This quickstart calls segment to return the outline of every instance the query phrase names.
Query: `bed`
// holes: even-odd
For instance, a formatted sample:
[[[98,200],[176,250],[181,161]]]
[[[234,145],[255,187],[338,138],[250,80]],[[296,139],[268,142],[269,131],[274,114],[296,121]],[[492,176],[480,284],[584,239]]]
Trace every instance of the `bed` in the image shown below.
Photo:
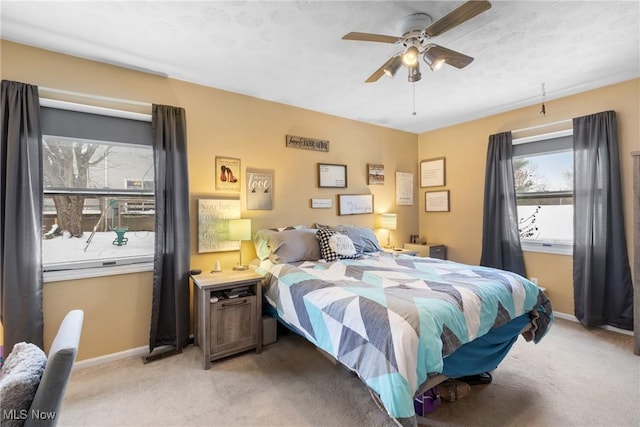
[[[372,230],[361,227],[336,227],[260,230],[254,239],[259,260],[256,270],[265,277],[263,294],[272,312],[279,320],[357,374],[392,418],[403,426],[415,426],[417,422],[413,404],[415,396],[443,379],[477,374],[495,369],[521,333],[536,344],[547,332],[553,319],[550,302],[535,284],[514,273],[442,260],[382,253]]]

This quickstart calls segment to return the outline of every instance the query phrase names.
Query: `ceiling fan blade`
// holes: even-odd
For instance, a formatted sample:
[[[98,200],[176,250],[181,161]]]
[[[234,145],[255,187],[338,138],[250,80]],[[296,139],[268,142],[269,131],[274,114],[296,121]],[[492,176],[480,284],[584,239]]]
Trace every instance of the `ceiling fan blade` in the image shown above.
[[[469,65],[474,59],[474,58],[453,50],[437,45],[431,45],[428,49],[428,54],[431,58],[436,59],[443,59],[445,63],[452,66],[460,69],[465,67]]]
[[[375,82],[380,79],[380,77],[384,75],[385,73],[385,68],[389,66],[392,62],[394,62],[397,57],[398,56],[394,56],[390,58],[368,78],[364,82],[369,83]]]
[[[351,32],[342,37],[343,40],[347,40],[366,41],[388,43],[396,43],[402,40],[400,37],[391,36],[375,34],[367,33],[355,32]]]
[[[433,38],[459,25],[491,8],[491,3],[488,1],[475,1],[471,0],[463,4],[435,22],[425,29],[426,34]]]

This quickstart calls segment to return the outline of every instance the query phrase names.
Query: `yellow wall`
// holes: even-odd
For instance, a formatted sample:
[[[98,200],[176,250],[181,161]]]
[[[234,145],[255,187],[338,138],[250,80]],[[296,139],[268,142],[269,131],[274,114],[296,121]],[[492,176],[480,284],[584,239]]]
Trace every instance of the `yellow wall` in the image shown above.
[[[418,212],[415,206],[395,206],[395,171],[417,172],[417,135],[398,131],[174,80],[29,47],[2,40],[0,78],[34,84],[43,87],[123,99],[185,107],[187,117],[188,153],[191,205],[192,267],[208,270],[219,260],[224,268],[229,268],[238,261],[238,252],[198,254],[196,232],[197,212],[194,208],[199,196],[232,195],[215,191],[214,156],[241,158],[243,174],[247,166],[275,170],[274,209],[269,211],[245,210],[245,190],[239,195],[243,209],[242,216],[253,220],[253,230],[268,226],[321,223],[334,224],[346,223],[374,226],[374,215],[337,216],[336,194],[373,194],[375,212],[397,212],[399,229],[392,233],[392,241],[402,243],[418,231]],[[148,345],[151,292],[151,273],[62,282],[44,283],[45,348],[49,346],[63,314],[72,307],[86,310],[79,360]],[[316,181],[317,162],[346,164],[348,169],[348,189],[318,189]],[[330,152],[326,153],[284,147],[286,134],[330,140]],[[367,186],[367,163],[383,164],[385,168],[385,185]],[[310,200],[314,198],[334,198],[334,209],[310,209]],[[243,261],[254,256],[253,245],[244,243]]]
[[[633,257],[632,232],[632,201],[633,189],[631,152],[640,150],[640,132],[638,119],[640,115],[640,79],[630,81],[546,102],[546,116],[541,116],[539,105],[515,110],[454,126],[423,133],[419,137],[419,159],[446,156],[446,189],[450,190],[451,213],[424,213],[424,188],[420,192],[420,233],[430,241],[445,243],[448,247],[449,259],[470,264],[479,264],[481,252],[483,198],[486,155],[489,135],[510,130],[515,130],[563,120],[608,110],[616,110],[618,119],[625,222],[629,255]],[[556,311],[573,314],[572,257],[568,256],[525,252],[525,261],[528,277],[538,277],[540,286],[545,286]],[[557,129],[538,129],[542,133]],[[566,123],[563,128],[570,128],[572,123]]]
[[[336,210],[313,210],[308,206],[311,197],[334,198],[337,193],[373,194],[376,212],[394,211],[398,214],[398,230],[392,233],[392,241],[398,244],[407,241],[409,235],[418,233],[429,241],[447,244],[450,259],[476,265],[480,259],[484,173],[488,135],[611,109],[618,111],[628,244],[631,248],[631,152],[640,150],[639,115],[639,79],[547,103],[547,117],[540,117],[538,106],[516,110],[475,121],[418,135],[397,131],[139,72],[2,41],[0,77],[45,87],[115,98],[179,106],[186,108],[188,128],[188,151],[191,209],[192,267],[208,270],[219,260],[224,268],[229,268],[238,261],[238,252],[197,254],[195,203],[199,196],[228,196],[232,194],[214,192],[214,157],[221,156],[241,158],[243,171],[248,167],[273,169],[275,173],[274,209],[270,211],[245,211],[244,188],[240,196],[243,217],[252,218],[254,231],[262,227],[313,223],[373,225],[373,215],[337,216]],[[73,308],[85,309],[85,323],[79,356],[81,360],[148,345],[151,293],[151,272],[103,278],[47,283],[44,290],[45,342],[47,349],[65,312]],[[526,253],[525,258],[529,276],[536,276],[547,289],[557,311],[573,313],[571,256]],[[451,213],[424,213],[424,190],[417,187],[418,159],[446,156],[447,184],[444,188],[451,190]],[[318,162],[347,164],[349,188],[344,191],[316,188],[316,166]],[[415,173],[415,206],[395,206],[395,170]],[[330,153],[321,153],[284,147],[286,134],[325,139],[331,142]],[[367,186],[366,163],[385,164],[385,186]],[[244,244],[243,260],[255,255],[250,244]]]
[[[152,272],[110,276],[88,279],[45,283],[43,294],[43,310],[45,322],[44,337],[46,349],[50,345],[64,316],[72,309],[80,308],[84,310],[85,317],[78,356],[78,360],[90,358],[148,345],[151,306],[152,284]]]

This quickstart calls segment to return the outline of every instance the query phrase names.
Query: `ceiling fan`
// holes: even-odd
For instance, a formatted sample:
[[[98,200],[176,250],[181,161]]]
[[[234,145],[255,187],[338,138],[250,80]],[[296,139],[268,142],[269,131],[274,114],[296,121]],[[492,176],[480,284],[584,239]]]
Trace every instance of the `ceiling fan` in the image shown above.
[[[382,75],[394,76],[402,64],[408,68],[408,82],[418,82],[421,78],[419,60],[420,54],[432,71],[436,71],[445,63],[460,69],[470,64],[474,58],[453,50],[429,42],[429,40],[461,24],[491,8],[491,3],[487,1],[476,1],[470,0],[438,20],[432,23],[432,19],[427,13],[417,13],[409,15],[402,20],[401,29],[403,33],[402,37],[356,32],[350,32],[341,38],[344,40],[368,41],[403,45],[403,50],[395,54],[371,75],[365,82],[369,83],[376,82]]]

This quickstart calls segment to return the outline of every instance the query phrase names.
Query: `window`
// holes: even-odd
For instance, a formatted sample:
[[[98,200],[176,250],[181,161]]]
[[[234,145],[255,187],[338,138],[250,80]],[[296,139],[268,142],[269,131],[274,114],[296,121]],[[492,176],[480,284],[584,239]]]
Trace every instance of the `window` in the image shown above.
[[[44,184],[43,189],[43,227],[42,252],[44,271],[76,270],[149,263],[153,260],[155,234],[154,169],[150,122],[52,108],[41,107],[41,118],[43,133],[42,147]]]
[[[573,238],[573,152],[572,131],[568,130],[529,138],[513,139],[513,163],[519,225],[518,224],[523,250],[567,254],[572,254]]]

